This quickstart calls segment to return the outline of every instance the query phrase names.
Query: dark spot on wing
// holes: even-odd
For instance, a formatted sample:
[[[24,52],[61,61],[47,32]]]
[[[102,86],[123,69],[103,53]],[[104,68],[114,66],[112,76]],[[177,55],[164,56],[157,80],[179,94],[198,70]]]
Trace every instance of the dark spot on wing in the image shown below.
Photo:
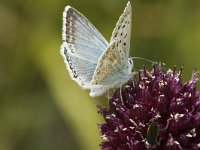
[[[127,36],[127,32],[124,37],[125,39]]]
[[[64,49],[64,54],[67,55],[67,51],[68,50]]]

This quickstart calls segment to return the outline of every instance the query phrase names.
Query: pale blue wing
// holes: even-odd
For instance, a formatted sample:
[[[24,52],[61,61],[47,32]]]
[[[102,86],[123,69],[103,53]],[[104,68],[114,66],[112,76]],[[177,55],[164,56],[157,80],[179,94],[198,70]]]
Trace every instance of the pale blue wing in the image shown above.
[[[96,28],[79,12],[75,9],[67,5],[63,13],[63,30],[62,35],[63,43],[61,47],[61,53],[65,61],[68,70],[72,79],[76,81],[78,84],[84,88],[89,88],[94,71],[99,58],[108,45],[108,43]]]
[[[96,67],[96,63],[83,58],[76,55],[72,53],[68,52],[67,51],[67,46],[63,46],[61,50],[62,50],[62,54],[64,58],[66,65],[67,68],[69,72],[71,78],[75,81],[82,87],[88,89],[90,89],[90,85],[91,81],[94,71],[95,67]]]
[[[75,9],[73,7],[67,6],[64,11],[63,14],[63,30],[62,37],[63,41],[67,43],[69,48],[67,51],[84,58],[92,61],[97,62],[102,53],[108,45],[108,43],[97,29],[90,23],[88,19]]]

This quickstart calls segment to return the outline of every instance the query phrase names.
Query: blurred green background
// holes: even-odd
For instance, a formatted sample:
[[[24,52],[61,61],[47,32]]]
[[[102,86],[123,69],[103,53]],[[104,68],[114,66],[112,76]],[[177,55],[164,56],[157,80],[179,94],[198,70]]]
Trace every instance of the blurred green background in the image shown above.
[[[58,1],[52,0],[1,0],[0,3],[0,150],[94,150],[99,149],[99,144],[101,140],[96,124],[102,122],[102,118],[97,112],[96,104],[106,105],[107,101],[104,97],[95,98],[90,98],[87,91],[81,89],[75,82],[70,79],[62,58],[60,54],[62,17],[62,13],[66,5],[71,5],[84,14],[105,37],[109,41],[114,26],[127,3],[127,0],[62,0]],[[145,58],[166,63],[165,68],[172,68],[175,64],[179,69],[183,64],[184,68],[183,76],[184,80],[190,78],[191,72],[194,67],[199,69],[200,65],[200,0],[194,0],[190,1],[184,0],[170,0],[166,1],[160,0],[135,0],[131,1],[133,9],[133,20],[131,46],[131,55]],[[136,67],[139,68],[146,62],[136,61]]]

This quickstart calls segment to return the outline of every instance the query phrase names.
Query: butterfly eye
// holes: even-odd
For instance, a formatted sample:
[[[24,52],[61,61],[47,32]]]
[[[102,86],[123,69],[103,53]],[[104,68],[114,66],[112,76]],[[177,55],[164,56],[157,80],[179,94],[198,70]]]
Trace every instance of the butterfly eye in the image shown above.
[[[132,60],[130,59],[129,58],[129,63],[132,64],[133,64]]]

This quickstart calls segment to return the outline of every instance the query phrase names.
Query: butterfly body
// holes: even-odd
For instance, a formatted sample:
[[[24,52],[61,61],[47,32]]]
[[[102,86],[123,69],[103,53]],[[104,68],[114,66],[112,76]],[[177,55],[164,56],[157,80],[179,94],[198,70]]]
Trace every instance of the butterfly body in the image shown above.
[[[63,13],[63,33],[62,35],[63,43],[61,47],[61,53],[63,57],[65,62],[71,78],[76,81],[79,85],[85,89],[90,89],[90,96],[100,96],[108,90],[112,88],[116,88],[122,86],[132,75],[133,62],[131,58],[129,58],[130,41],[131,27],[131,6],[129,1],[123,13],[120,17],[110,39],[110,43],[108,43],[96,28],[79,12],[70,6],[66,7]]]

